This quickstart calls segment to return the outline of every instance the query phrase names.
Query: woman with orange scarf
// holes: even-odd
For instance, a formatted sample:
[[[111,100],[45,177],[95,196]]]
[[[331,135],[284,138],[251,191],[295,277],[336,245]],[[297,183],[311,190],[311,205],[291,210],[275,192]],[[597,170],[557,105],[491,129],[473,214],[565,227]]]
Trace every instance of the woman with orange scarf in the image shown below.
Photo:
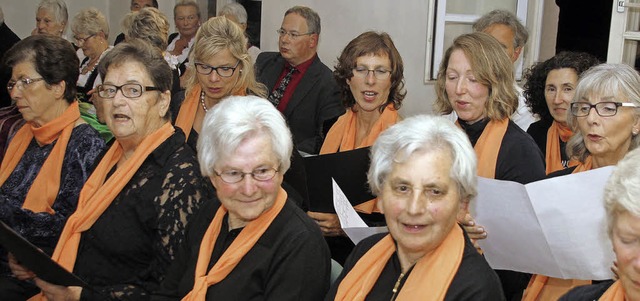
[[[82,189],[76,212],[68,219],[52,256],[53,260],[88,283],[93,289],[58,286],[35,277],[35,282],[42,292],[29,300],[95,300],[110,300],[114,299],[145,300],[164,278],[166,270],[183,240],[185,229],[192,214],[196,212],[207,196],[193,150],[185,144],[184,134],[170,124],[169,109],[171,78],[171,71],[159,50],[143,41],[136,40],[119,44],[100,61],[99,70],[103,82],[96,90],[105,111],[106,122],[116,139]],[[34,276],[12,260],[12,270],[20,280]]]
[[[290,199],[282,186],[283,176],[289,167],[293,148],[291,134],[282,115],[268,100],[254,96],[232,96],[217,104],[205,117],[198,143],[198,156],[202,173],[207,176],[215,187],[219,202],[203,208],[191,227],[176,260],[170,269],[160,291],[151,300],[183,300],[187,301],[222,300],[322,300],[329,286],[330,257],[328,249],[316,224],[299,208]]]
[[[482,177],[519,182],[525,184],[543,178],[545,174],[543,156],[533,140],[509,118],[517,106],[517,94],[514,85],[513,65],[501,44],[491,36],[480,32],[458,36],[450,48],[446,51],[439,68],[436,84],[436,92],[435,111],[445,115],[455,111],[458,117],[457,123],[467,134],[478,156],[478,175]],[[498,271],[507,300],[511,300],[525,288],[530,277],[526,274],[509,271]],[[471,216],[467,215],[461,222],[465,223],[465,228],[472,239],[484,239],[487,234],[483,227],[475,224]]]
[[[567,143],[567,150],[568,156],[579,161],[579,165],[551,173],[549,177],[565,175],[617,164],[627,153],[640,145],[640,76],[631,66],[620,64],[603,64],[591,68],[583,73],[570,106],[570,114],[567,118],[568,126],[575,132]],[[573,287],[580,285],[588,284],[588,281],[552,278],[541,275],[535,275],[528,286],[523,299],[527,301],[556,299]]]
[[[638,271],[640,260],[640,248],[638,244],[640,219],[640,150],[635,150],[630,152],[620,161],[610,177],[605,188],[604,195],[608,232],[618,264],[618,281],[605,281],[594,285],[577,287],[559,299],[561,301],[576,301],[589,300],[612,301],[635,301],[640,300],[640,288],[638,284]]]
[[[546,172],[548,174],[554,171],[578,165],[578,160],[570,160],[565,151],[566,144],[572,133],[566,122],[570,104],[574,96],[580,74],[599,63],[597,58],[587,53],[567,52],[562,52],[548,60],[535,65],[528,70],[524,77],[526,81],[523,92],[527,105],[535,115],[539,116],[540,120],[531,124],[527,130],[545,156]]]
[[[320,154],[326,154],[372,146],[379,134],[387,128],[399,121],[400,117],[397,111],[400,107],[406,93],[404,89],[403,64],[402,59],[391,38],[387,33],[369,31],[361,34],[350,42],[342,52],[335,67],[334,75],[337,83],[341,88],[343,102],[347,110],[345,114],[339,117],[329,131],[321,148]],[[342,264],[353,247],[353,243],[347,238],[341,228],[340,223],[336,214],[315,212],[308,212],[309,216],[316,220],[327,239],[334,259]],[[355,207],[357,210],[372,216],[375,207],[375,199]],[[376,219],[382,220],[381,216]]]
[[[12,70],[11,78],[7,85],[8,90],[26,124],[14,135],[7,148],[7,156],[3,156],[0,168],[0,219],[28,240],[50,255],[69,216],[76,208],[81,188],[91,173],[100,154],[106,145],[97,132],[81,119],[76,96],[76,81],[79,75],[78,60],[72,45],[59,37],[47,35],[36,35],[25,39],[14,46],[5,56],[5,62]],[[3,298],[12,299],[11,295],[5,294],[11,283],[17,285],[7,266],[6,252],[1,247],[1,261],[0,294]]]
[[[226,96],[235,95],[254,95],[262,97],[267,97],[266,87],[256,81],[252,62],[246,48],[246,39],[242,29],[235,23],[224,17],[214,17],[203,23],[197,32],[188,63],[188,68],[196,71],[187,73],[187,88],[185,93],[174,97],[174,103],[179,106],[171,108],[176,116],[175,125],[183,130],[187,137],[187,143],[195,149],[205,114]]]
[[[348,301],[377,300],[504,300],[497,275],[477,251],[457,220],[466,214],[469,203],[477,194],[476,165],[476,156],[465,133],[443,117],[423,116],[409,118],[391,127],[379,136],[371,151],[371,165],[368,173],[369,185],[378,199],[377,206],[384,215],[389,230],[388,234],[377,234],[365,239],[358,244],[348,259],[341,274],[324,300]]]

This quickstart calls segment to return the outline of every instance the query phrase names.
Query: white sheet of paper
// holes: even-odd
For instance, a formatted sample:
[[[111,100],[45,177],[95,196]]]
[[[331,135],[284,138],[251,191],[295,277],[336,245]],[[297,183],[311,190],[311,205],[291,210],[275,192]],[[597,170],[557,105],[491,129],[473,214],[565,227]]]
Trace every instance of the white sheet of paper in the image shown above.
[[[337,183],[332,178],[333,192],[333,203],[342,228],[350,239],[356,244],[363,239],[377,233],[388,232],[387,227],[368,227],[367,225],[357,213]]]
[[[479,243],[489,264],[495,269],[507,269],[545,275],[559,278],[597,280],[608,279],[612,277],[610,270],[614,257],[606,229],[606,222],[602,196],[605,184],[614,167],[606,167],[589,171],[535,182],[524,185],[513,182],[479,178],[477,199],[471,202],[471,211],[478,225],[485,227],[488,237]]]

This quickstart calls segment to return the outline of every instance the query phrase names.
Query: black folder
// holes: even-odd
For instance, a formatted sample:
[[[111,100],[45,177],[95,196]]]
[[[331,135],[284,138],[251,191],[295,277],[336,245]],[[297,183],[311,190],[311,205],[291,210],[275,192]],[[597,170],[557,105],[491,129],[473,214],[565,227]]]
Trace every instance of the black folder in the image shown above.
[[[14,255],[20,264],[34,272],[41,279],[50,283],[63,286],[81,286],[85,288],[91,289],[91,287],[77,276],[69,272],[53,260],[45,253],[25,239],[0,220],[0,243],[6,250]]]
[[[336,213],[333,204],[332,177],[343,191],[348,199],[354,206],[365,202],[375,198],[371,193],[367,180],[367,174],[370,163],[369,153],[371,148],[367,147],[348,151],[309,157],[304,157],[307,180],[307,185],[310,204],[310,211],[329,213]]]

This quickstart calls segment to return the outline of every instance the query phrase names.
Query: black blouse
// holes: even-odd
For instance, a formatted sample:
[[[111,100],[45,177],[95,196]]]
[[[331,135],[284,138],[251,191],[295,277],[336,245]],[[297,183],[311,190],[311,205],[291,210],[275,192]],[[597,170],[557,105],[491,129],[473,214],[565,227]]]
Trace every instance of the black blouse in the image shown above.
[[[546,120],[539,120],[539,121],[532,123],[528,129],[527,128],[527,133],[532,137],[538,146],[542,153],[543,157],[546,157],[546,149],[548,129],[551,127],[553,120],[550,121]],[[567,169],[569,162],[569,158],[566,152],[566,143],[559,139],[561,151],[561,155],[562,165]]]
[[[82,300],[107,300],[111,299],[148,300],[150,292],[157,289],[178,249],[184,242],[185,229],[192,216],[205,200],[209,199],[211,191],[204,184],[194,152],[184,144],[185,138],[181,130],[176,129],[176,133],[170,137],[149,155],[132,178],[90,229],[82,233],[74,273],[94,287],[95,292],[85,289],[82,293]]]
[[[545,171],[544,158],[536,144],[530,136],[509,119],[507,130],[503,138],[497,159],[495,175],[495,179],[512,181],[525,184],[545,178]],[[469,125],[460,119],[459,122],[463,129],[467,134],[474,147],[489,121],[488,119]]]
[[[244,301],[257,300],[303,300],[307,301],[322,300],[329,287],[330,263],[330,255],[319,228],[307,215],[289,200],[262,236],[228,276],[220,282],[208,288],[206,300]],[[187,242],[183,244],[179,254],[169,271],[160,291],[153,295],[152,300],[179,300],[193,289],[195,270],[201,241],[219,206],[219,202],[207,204],[191,225],[187,237]],[[226,215],[209,262],[208,270],[218,261],[223,253],[241,232],[242,228],[229,231]]]
[[[444,300],[481,300],[494,301],[505,300],[498,277],[485,260],[477,251],[464,231],[465,246],[461,263],[448,289]],[[400,276],[402,271],[396,251],[386,264],[378,279],[365,299],[367,301],[385,301],[392,300],[394,287]],[[333,301],[340,283],[353,268],[359,259],[388,233],[381,233],[369,237],[361,241],[355,248],[347,260],[340,276],[332,286],[324,301]],[[410,269],[401,280],[397,291],[401,291],[412,270]],[[430,280],[424,278],[425,282]]]

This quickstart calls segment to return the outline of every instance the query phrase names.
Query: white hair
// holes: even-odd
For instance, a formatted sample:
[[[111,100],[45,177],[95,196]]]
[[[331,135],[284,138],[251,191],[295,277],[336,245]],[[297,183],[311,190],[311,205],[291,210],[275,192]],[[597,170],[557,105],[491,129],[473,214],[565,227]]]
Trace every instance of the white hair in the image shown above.
[[[628,212],[635,216],[640,217],[640,148],[627,153],[623,159],[619,161],[616,168],[610,177],[604,189],[604,199],[607,216],[607,223],[609,235],[611,235],[613,226],[619,215],[624,212]]]
[[[246,10],[245,9],[241,4],[234,2],[226,4],[220,11],[219,10],[218,16],[227,15],[232,15],[236,17],[238,22],[241,24],[246,24],[248,19]]]

